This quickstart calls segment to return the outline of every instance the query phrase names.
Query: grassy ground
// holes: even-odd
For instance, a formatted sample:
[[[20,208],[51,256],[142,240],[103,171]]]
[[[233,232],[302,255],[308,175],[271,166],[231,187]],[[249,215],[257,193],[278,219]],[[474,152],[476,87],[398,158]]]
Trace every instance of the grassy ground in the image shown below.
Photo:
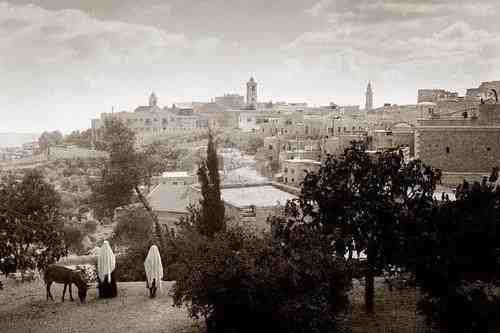
[[[165,282],[159,296],[155,299],[149,299],[144,283],[139,282],[127,283],[119,283],[119,295],[116,299],[103,300],[97,299],[95,288],[91,288],[87,297],[87,304],[82,304],[78,301],[70,302],[68,292],[65,303],[61,303],[62,285],[55,284],[51,287],[55,302],[45,300],[45,287],[41,281],[17,285],[12,281],[4,281],[4,290],[0,290],[0,331],[4,333],[17,332],[101,332],[147,332],[180,333],[198,331],[196,323],[189,319],[186,310],[172,307],[172,300],[166,293],[173,283]],[[78,300],[75,286],[74,288],[74,298]]]
[[[56,302],[45,301],[45,288],[41,281],[16,285],[14,281],[3,282],[7,284],[0,292],[0,333],[19,332],[128,332],[199,333],[201,325],[189,319],[185,310],[172,307],[172,299],[166,294],[173,283],[166,282],[159,296],[151,301],[143,282],[119,283],[119,297],[108,300],[97,300],[95,287],[90,289],[86,304],[80,305],[79,301],[71,302],[67,299],[63,304],[61,301],[62,285],[53,285],[51,290]],[[375,315],[367,316],[364,311],[364,287],[356,280],[350,296],[352,303],[351,308],[344,320],[345,332],[360,333],[416,333],[431,332],[420,315],[416,312],[417,292],[413,289],[389,291],[381,279],[376,279],[376,292]],[[73,295],[77,298],[75,289]]]
[[[424,319],[417,311],[418,292],[414,289],[407,289],[390,291],[381,278],[375,280],[375,313],[371,316],[365,315],[364,302],[364,287],[355,279],[350,296],[351,300],[351,308],[349,314],[345,320],[345,326],[349,328],[353,333],[416,333],[433,332],[425,323]]]

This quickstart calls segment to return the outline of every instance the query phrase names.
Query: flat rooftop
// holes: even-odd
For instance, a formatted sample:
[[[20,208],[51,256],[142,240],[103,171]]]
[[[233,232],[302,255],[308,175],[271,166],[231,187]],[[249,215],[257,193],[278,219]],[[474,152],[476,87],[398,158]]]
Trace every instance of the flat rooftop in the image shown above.
[[[308,163],[321,165],[321,162],[315,160],[309,159],[288,159],[284,161],[286,162],[295,163]]]
[[[273,207],[279,205],[285,205],[288,200],[297,198],[296,196],[287,192],[281,190],[271,185],[262,185],[260,186],[247,186],[227,188],[221,188],[221,195],[223,200],[227,203],[238,208],[250,206],[263,207]]]
[[[189,186],[182,185],[174,186],[166,184],[158,184],[151,192],[148,196],[149,203],[154,211],[180,213],[187,213],[187,206],[197,202],[191,195]]]
[[[175,171],[173,172],[163,172],[162,177],[165,178],[180,178],[191,177],[191,176],[188,172],[182,171]]]

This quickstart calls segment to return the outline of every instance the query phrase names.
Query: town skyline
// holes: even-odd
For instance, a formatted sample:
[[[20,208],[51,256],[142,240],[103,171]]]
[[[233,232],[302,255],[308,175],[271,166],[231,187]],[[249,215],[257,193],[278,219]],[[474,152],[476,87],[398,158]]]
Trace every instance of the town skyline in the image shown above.
[[[28,132],[59,129],[65,132],[88,127],[88,119],[111,110],[129,110],[143,103],[149,93],[154,90],[163,106],[178,102],[205,101],[225,93],[245,94],[244,82],[252,75],[259,83],[259,101],[307,102],[311,105],[325,105],[332,102],[342,105],[364,105],[365,84],[372,81],[374,93],[374,105],[415,103],[418,88],[442,88],[464,93],[466,88],[500,77],[500,72],[496,67],[500,54],[498,39],[500,24],[494,16],[500,5],[492,0],[472,5],[465,1],[361,1],[354,4],[344,0],[290,1],[276,1],[270,6],[266,1],[237,1],[229,5],[222,1],[107,1],[83,1],[14,0],[0,3],[0,88],[0,100],[4,116],[0,131]]]

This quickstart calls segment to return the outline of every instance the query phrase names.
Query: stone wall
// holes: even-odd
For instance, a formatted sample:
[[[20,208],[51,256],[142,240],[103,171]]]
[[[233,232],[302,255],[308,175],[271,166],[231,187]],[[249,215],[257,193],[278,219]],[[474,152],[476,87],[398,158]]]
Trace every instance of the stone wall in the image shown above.
[[[415,143],[416,157],[421,159],[426,163],[440,169],[445,172],[489,173],[496,166],[500,166],[500,126],[419,126],[416,131],[415,138]]]
[[[100,151],[82,148],[76,147],[50,147],[48,153],[48,160],[67,159],[77,159],[79,158],[84,159],[91,158],[89,159],[105,158],[109,155],[107,154],[109,153]]]

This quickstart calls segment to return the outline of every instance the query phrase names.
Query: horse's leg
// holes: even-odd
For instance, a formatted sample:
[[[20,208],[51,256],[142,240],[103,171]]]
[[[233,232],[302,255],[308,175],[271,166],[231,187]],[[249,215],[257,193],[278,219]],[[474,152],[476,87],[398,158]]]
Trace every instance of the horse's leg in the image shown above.
[[[67,283],[64,283],[64,285],[62,297],[62,302],[64,302],[65,295],[67,286]]]
[[[69,283],[69,288],[70,300],[73,301],[74,301],[72,294],[72,283]]]
[[[47,300],[49,300],[49,297],[53,302],[53,298],[50,290],[52,282],[53,281],[46,281],[46,286],[47,296]]]

